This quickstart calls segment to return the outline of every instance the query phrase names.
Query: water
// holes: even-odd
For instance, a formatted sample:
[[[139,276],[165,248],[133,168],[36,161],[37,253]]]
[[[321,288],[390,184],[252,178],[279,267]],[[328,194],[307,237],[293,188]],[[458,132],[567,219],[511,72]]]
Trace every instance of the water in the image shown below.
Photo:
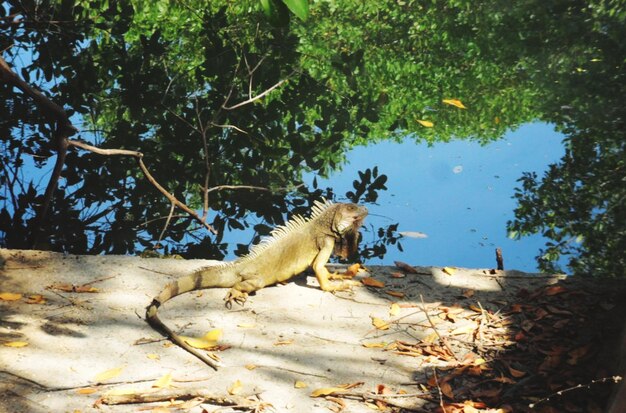
[[[391,245],[384,259],[370,259],[368,264],[392,264],[395,259],[418,265],[455,266],[485,268],[495,268],[495,247],[502,247],[505,268],[533,272],[537,270],[535,258],[547,239],[541,236],[526,237],[520,240],[512,240],[507,237],[506,222],[514,217],[515,200],[512,198],[517,179],[525,172],[536,171],[540,177],[549,164],[558,161],[564,153],[562,142],[563,135],[554,131],[552,124],[532,123],[506,134],[504,138],[484,146],[474,142],[457,141],[430,146],[408,139],[401,143],[383,142],[371,146],[354,148],[348,155],[349,163],[327,180],[318,178],[319,187],[332,187],[338,195],[350,190],[358,171],[378,166],[379,173],[388,175],[387,190],[380,192],[376,205],[369,206],[370,214],[366,222],[374,229],[398,222],[398,231],[412,231],[426,234],[426,238],[404,237],[401,241],[404,252]],[[371,242],[375,236],[375,230],[364,233],[364,242]],[[305,180],[310,184],[315,176],[309,175]]]

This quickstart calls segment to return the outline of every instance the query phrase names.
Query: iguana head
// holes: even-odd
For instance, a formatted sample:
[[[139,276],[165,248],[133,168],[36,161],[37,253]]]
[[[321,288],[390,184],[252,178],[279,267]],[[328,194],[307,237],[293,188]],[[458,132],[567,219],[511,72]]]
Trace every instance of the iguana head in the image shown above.
[[[351,203],[335,204],[336,209],[331,226],[333,231],[337,236],[334,250],[334,254],[339,256],[344,259],[348,259],[356,254],[359,240],[359,229],[368,213],[367,209],[363,206]]]
[[[368,214],[367,208],[353,203],[339,203],[335,205],[336,209],[333,218],[332,224],[331,224],[333,232],[339,235],[343,235],[347,232],[352,231],[358,231],[358,229],[362,224],[365,218]]]

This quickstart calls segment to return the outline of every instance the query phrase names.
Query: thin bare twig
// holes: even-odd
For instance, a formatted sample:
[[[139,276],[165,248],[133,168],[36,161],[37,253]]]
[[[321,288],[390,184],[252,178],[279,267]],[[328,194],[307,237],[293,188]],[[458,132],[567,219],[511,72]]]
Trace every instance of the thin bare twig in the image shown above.
[[[229,128],[234,129],[241,133],[248,135],[249,133],[246,131],[234,125],[226,124],[219,124],[211,122],[211,125],[215,127],[224,128]]]
[[[436,385],[438,390],[439,400],[439,404],[442,410],[442,412],[446,412],[446,411],[443,400],[443,396],[441,388],[439,384],[439,382],[436,370],[433,366],[433,372],[435,380]]]
[[[263,92],[257,95],[246,100],[236,104],[232,106],[227,106],[223,105],[222,108],[226,110],[232,110],[245,105],[253,102],[262,98],[270,93],[276,89],[289,80],[289,79],[296,71],[292,71],[285,79],[281,80]]]
[[[174,214],[173,215],[175,208],[175,204],[171,203],[170,211],[168,215],[165,223],[157,241],[157,246],[160,245],[160,244],[169,225]]]
[[[256,406],[261,402],[248,399],[252,396],[245,396],[218,394],[208,391],[204,388],[198,388],[194,389],[172,389],[162,390],[158,392],[138,393],[122,395],[105,395],[96,402],[108,405],[133,404],[158,402],[174,400],[184,400],[200,398],[207,402],[222,405],[239,406],[251,408]]]
[[[441,336],[430,316],[425,306],[424,300],[422,295],[420,293],[420,298],[422,305],[422,310],[426,316],[432,328],[442,344],[446,347],[450,354],[452,354],[456,361],[460,361],[460,359],[451,348],[447,342],[447,340]]]

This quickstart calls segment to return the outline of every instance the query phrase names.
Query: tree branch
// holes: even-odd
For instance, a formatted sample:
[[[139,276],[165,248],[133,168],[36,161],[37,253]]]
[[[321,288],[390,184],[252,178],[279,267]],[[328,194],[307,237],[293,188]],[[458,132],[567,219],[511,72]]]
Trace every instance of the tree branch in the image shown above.
[[[19,77],[9,66],[5,60],[0,55],[0,80],[17,88],[33,99],[39,108],[43,110],[44,114],[57,124],[57,133],[68,137],[77,133],[78,129],[72,125],[66,113],[62,107],[53,102],[39,91],[33,88]]]
[[[142,152],[120,149],[103,149],[75,140],[68,140],[69,145],[77,147],[95,153],[103,155],[114,155],[131,156],[135,158],[146,179],[166,197],[171,202],[186,212],[190,215],[203,226],[216,235],[217,231],[209,224],[205,221],[194,211],[185,204],[180,201],[156,181],[142,160],[143,156]]]

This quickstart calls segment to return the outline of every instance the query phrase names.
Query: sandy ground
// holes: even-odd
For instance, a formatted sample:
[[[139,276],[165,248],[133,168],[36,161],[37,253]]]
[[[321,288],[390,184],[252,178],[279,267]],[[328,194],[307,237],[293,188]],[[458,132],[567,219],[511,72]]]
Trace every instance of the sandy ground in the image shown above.
[[[172,378],[171,389],[195,388],[227,396],[229,389],[237,388],[240,396],[255,395],[278,412],[328,411],[338,405],[331,400],[310,397],[313,390],[362,381],[357,391],[375,391],[377,385],[413,393],[419,390],[416,386],[432,368],[427,361],[363,346],[367,344],[397,340],[414,341],[432,334],[424,313],[417,308],[423,301],[427,307],[452,306],[463,299],[462,293],[471,288],[484,306],[508,300],[519,288],[531,288],[555,282],[563,277],[521,277],[519,272],[503,272],[496,277],[483,270],[457,270],[451,276],[439,268],[418,268],[419,273],[397,278],[399,269],[394,267],[371,267],[358,273],[357,278],[371,277],[386,284],[384,288],[355,287],[352,292],[324,293],[316,287],[314,277],[304,274],[285,285],[265,288],[249,298],[245,306],[226,310],[223,305],[224,289],[213,289],[185,294],[165,304],[160,310],[161,319],[178,333],[197,337],[216,327],[224,332],[219,344],[229,348],[216,352],[224,366],[217,373],[180,348],[171,345],[143,321],[144,309],[168,281],[212,262],[202,260],[150,259],[122,256],[77,256],[38,251],[0,250],[0,292],[22,293],[23,298],[13,301],[0,301],[0,342],[5,343],[24,341],[29,344],[24,347],[0,347],[0,410],[8,412],[116,412],[137,411],[138,406],[92,405],[105,393],[122,389],[141,392],[168,373]],[[373,411],[363,400],[342,399],[349,412]],[[95,287],[97,292],[66,292],[49,287],[53,285]],[[395,322],[388,330],[379,330],[372,325],[372,317]],[[118,375],[98,383],[97,374],[120,367]],[[213,405],[209,403],[190,408],[191,412],[211,411]],[[404,304],[397,315],[389,315],[392,302]],[[389,295],[389,291],[404,293],[403,299]],[[463,320],[459,322],[449,328],[461,328]]]

